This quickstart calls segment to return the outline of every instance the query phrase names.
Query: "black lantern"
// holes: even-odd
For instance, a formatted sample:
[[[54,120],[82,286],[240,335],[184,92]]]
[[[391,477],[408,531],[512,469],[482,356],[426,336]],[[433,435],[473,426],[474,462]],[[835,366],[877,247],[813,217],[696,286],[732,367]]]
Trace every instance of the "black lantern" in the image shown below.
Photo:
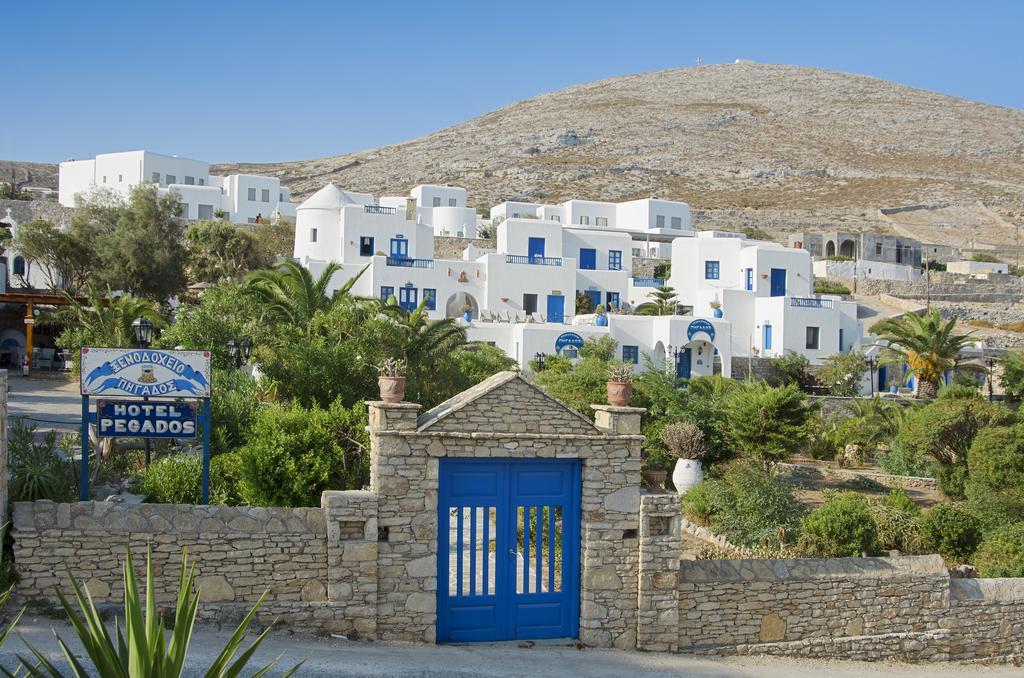
[[[547,354],[541,352],[535,353],[535,360],[537,367],[538,372],[544,370],[544,364]]]
[[[991,403],[994,399],[993,376],[996,360],[991,357],[987,357],[985,361],[987,365],[988,369],[987,379],[988,383],[988,399]]]
[[[246,338],[241,340],[230,339],[227,344],[230,367],[239,368],[246,364],[251,354],[252,348],[252,341]]]
[[[152,341],[155,329],[154,324],[146,316],[141,316],[132,321],[132,328],[135,340],[138,345],[144,348],[149,347]]]
[[[875,393],[875,373],[876,363],[874,357],[867,357],[866,360],[869,370],[869,377],[871,392],[871,397],[874,397]]]
[[[241,355],[243,363],[247,363],[247,362],[251,355],[252,347],[252,342],[247,338],[241,340],[240,347]]]

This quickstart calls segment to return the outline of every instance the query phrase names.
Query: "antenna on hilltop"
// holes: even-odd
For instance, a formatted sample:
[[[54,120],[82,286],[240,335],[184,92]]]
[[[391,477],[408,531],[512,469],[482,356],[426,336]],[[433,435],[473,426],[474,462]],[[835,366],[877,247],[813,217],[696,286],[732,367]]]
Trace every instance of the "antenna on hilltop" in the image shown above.
[[[698,54],[696,58],[695,63],[696,66],[700,66],[702,62],[700,55]]]

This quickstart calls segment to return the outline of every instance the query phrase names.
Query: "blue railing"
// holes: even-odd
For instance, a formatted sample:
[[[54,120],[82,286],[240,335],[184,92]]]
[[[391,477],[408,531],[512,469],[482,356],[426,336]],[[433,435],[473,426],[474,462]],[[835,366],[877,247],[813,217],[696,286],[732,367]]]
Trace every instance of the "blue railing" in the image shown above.
[[[364,213],[378,214],[393,215],[397,214],[397,208],[377,205],[364,205]]]
[[[834,304],[832,299],[828,299],[816,298],[812,297],[791,297],[791,306],[797,307],[814,308],[825,308],[832,309]]]
[[[562,266],[562,259],[560,258],[537,256],[532,256],[516,255],[506,254],[506,263],[523,264],[529,264],[551,266]]]
[[[633,285],[637,287],[659,287],[664,286],[664,280],[650,277],[633,277]]]
[[[394,257],[388,256],[386,259],[387,266],[421,268],[433,268],[434,260],[430,259],[418,259],[402,257]]]

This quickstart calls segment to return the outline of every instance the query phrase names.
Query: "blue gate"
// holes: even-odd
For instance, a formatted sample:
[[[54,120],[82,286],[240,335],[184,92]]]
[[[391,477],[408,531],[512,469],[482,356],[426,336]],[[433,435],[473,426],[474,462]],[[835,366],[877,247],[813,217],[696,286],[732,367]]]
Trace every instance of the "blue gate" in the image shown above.
[[[578,637],[579,601],[579,542],[581,470],[579,461],[545,460],[442,459],[440,463],[438,502],[439,506],[437,614],[437,642],[453,642]]]

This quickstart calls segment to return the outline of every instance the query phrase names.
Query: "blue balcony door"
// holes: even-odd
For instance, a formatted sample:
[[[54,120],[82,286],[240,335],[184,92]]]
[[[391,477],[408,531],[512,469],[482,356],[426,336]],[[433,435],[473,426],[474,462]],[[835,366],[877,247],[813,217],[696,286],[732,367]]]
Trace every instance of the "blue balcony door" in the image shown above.
[[[547,295],[547,322],[554,323],[564,323],[564,296],[560,295]]]
[[[774,297],[781,296],[785,296],[786,292],[787,273],[786,269],[771,268],[770,277],[770,296]]]
[[[404,239],[393,239],[390,240],[390,256],[394,258],[404,258],[408,257],[408,240]]]
[[[618,292],[606,292],[606,309],[609,311],[618,310],[620,303],[620,296]]]
[[[410,313],[414,311],[418,304],[418,292],[417,288],[411,287],[401,287],[399,290],[399,305],[405,310]]]
[[[691,378],[692,360],[691,348],[685,348],[679,356],[676,366],[676,377],[682,379],[687,379]]]
[[[753,268],[745,268],[745,289],[749,291],[753,290]]]
[[[541,237],[530,237],[528,240],[528,255],[531,260],[545,257],[545,239]]]
[[[587,290],[583,293],[590,299],[593,310],[601,303],[601,292],[597,290]]]
[[[582,270],[596,270],[596,250],[591,248],[581,248],[579,254],[580,255],[579,262],[579,268]]]
[[[888,390],[888,372],[886,366],[881,366],[878,368],[877,379],[877,391],[884,392]]]

